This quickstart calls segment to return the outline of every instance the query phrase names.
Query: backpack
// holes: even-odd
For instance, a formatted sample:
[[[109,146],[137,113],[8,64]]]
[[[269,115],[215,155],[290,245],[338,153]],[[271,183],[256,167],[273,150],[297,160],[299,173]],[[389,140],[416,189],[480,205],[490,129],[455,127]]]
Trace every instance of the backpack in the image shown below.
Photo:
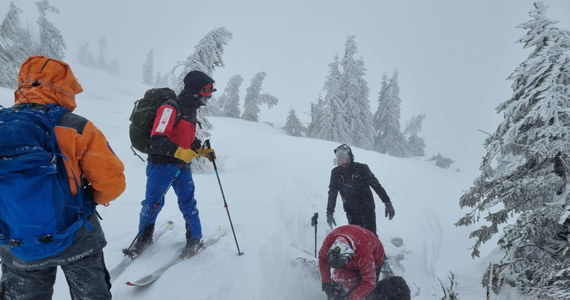
[[[175,100],[176,94],[171,88],[154,88],[146,91],[143,98],[135,101],[133,109],[130,118],[129,134],[132,146],[133,147],[140,152],[149,154],[153,151],[150,148],[150,135],[158,108],[164,104],[168,104],[174,107],[177,111],[177,120],[180,113],[180,111]]]
[[[73,243],[74,233],[84,225],[90,228],[86,218],[94,212],[94,205],[86,195],[82,186],[76,183],[77,196],[72,195],[64,162],[65,158],[59,148],[54,129],[59,118],[69,111],[58,105],[23,104],[8,108],[0,107],[0,245],[9,245],[11,251],[16,257],[27,261],[50,257],[63,251]]]

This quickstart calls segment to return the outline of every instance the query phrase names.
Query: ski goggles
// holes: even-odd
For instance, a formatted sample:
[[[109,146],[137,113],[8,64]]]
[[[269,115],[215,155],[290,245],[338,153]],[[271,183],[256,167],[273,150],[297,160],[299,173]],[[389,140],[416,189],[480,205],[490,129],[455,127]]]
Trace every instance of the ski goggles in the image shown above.
[[[217,91],[217,89],[213,88],[213,84],[209,84],[205,86],[199,91],[199,95],[204,97],[208,98],[212,97],[212,93]]]

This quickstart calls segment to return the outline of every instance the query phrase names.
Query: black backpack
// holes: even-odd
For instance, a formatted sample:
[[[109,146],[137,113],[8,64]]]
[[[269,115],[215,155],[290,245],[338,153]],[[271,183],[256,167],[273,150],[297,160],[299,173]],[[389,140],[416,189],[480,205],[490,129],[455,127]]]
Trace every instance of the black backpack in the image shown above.
[[[161,105],[166,104],[173,106],[177,111],[177,121],[180,114],[181,113],[175,100],[176,94],[171,88],[153,88],[146,91],[144,97],[136,101],[130,117],[130,122],[129,134],[132,146],[137,150],[143,153],[150,153],[150,136],[157,110]]]

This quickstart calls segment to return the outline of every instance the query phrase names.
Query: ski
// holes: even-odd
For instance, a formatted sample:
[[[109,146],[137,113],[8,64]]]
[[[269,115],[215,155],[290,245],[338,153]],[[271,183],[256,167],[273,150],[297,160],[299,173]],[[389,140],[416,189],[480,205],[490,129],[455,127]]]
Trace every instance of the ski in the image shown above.
[[[111,282],[114,282],[126,269],[134,260],[126,255],[114,268],[112,268],[109,272]],[[153,238],[153,243],[157,242],[160,238],[162,236],[168,231],[173,229],[174,225],[174,221],[166,221],[165,223],[161,224],[158,228],[157,232]]]
[[[135,281],[129,281],[125,282],[126,285],[131,286],[139,287],[143,286],[147,286],[151,284],[161,277],[165,272],[173,266],[185,260],[193,257],[197,255],[208,247],[215,243],[228,233],[225,231],[216,237],[206,240],[202,246],[195,253],[190,256],[186,257],[177,256],[159,268],[149,274],[142,277]]]

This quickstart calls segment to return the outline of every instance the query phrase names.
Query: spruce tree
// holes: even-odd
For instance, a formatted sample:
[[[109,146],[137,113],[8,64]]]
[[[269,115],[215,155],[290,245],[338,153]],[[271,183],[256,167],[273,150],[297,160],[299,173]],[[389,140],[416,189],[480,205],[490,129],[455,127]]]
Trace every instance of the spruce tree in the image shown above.
[[[103,70],[107,70],[107,62],[104,54],[106,49],[108,45],[106,38],[102,37],[101,37],[98,42],[99,48],[99,56],[97,60],[97,67]]]
[[[306,136],[309,137],[314,138],[318,138],[315,133],[316,128],[318,127],[321,122],[321,118],[324,104],[324,102],[321,95],[317,98],[317,103],[311,103],[311,108],[310,112],[311,120],[307,128]]]
[[[498,289],[506,282],[541,299],[570,299],[570,247],[568,242],[570,237],[570,208],[569,185],[566,181],[570,151],[570,63],[570,33],[554,26],[555,22],[547,19],[545,14],[546,6],[538,1],[530,14],[531,20],[518,26],[527,30],[527,34],[517,41],[532,49],[531,55],[511,74],[513,96],[498,106],[497,111],[504,114],[504,119],[494,134],[485,140],[486,153],[481,165],[482,172],[473,185],[460,199],[460,207],[469,207],[474,209],[458,221],[455,225],[471,225],[480,220],[482,212],[488,212],[484,219],[489,223],[472,232],[470,236],[476,238],[471,255],[479,256],[479,247],[499,232],[499,226],[506,223],[512,217],[516,217],[516,222],[505,227],[499,245],[505,252],[505,258],[493,266],[494,289]]]
[[[148,85],[152,85],[154,81],[154,53],[153,49],[150,49],[148,53],[147,52],[146,60],[143,66],[143,83]]]
[[[406,143],[406,150],[407,156],[425,156],[425,143],[423,139],[418,135],[422,128],[422,122],[425,117],[425,114],[421,114],[411,118],[411,120],[407,122],[405,129],[403,133]]]
[[[303,126],[296,114],[295,110],[294,109],[290,109],[284,128],[285,131],[288,135],[301,137],[306,130]]]
[[[50,4],[48,0],[41,0],[35,3],[38,8],[40,15],[38,20],[40,36],[39,54],[49,57],[59,59],[63,59],[65,56],[65,52],[66,46],[61,32],[56,28],[54,24],[48,21],[46,16],[48,12],[55,13],[59,13],[59,10]]]
[[[401,157],[406,156],[407,145],[400,130],[400,105],[401,101],[399,96],[398,73],[396,70],[389,81],[384,74],[378,100],[378,108],[373,118],[373,127],[375,131],[375,142],[374,149],[378,152],[388,154],[392,156]]]
[[[17,85],[17,75],[20,65],[32,54],[33,44],[28,30],[24,29],[20,20],[21,10],[12,3],[11,4],[4,19],[0,25],[0,86],[15,88]]]
[[[347,115],[346,116],[354,146],[366,149],[372,149],[374,141],[373,138],[372,114],[370,108],[368,96],[369,92],[368,84],[364,78],[366,70],[363,59],[355,57],[358,52],[354,35],[350,36],[346,42],[344,55],[340,62],[342,68],[342,72],[339,81],[342,101],[346,108]]]
[[[342,95],[339,82],[341,75],[339,69],[339,63],[338,56],[335,56],[333,63],[329,64],[329,73],[324,87],[325,97],[318,110],[319,114],[317,121],[313,126],[311,135],[316,138],[348,144],[353,144],[348,119],[348,109],[342,99]]]
[[[247,89],[245,98],[244,99],[244,111],[241,118],[245,120],[253,121],[258,123],[259,119],[260,105],[265,104],[270,108],[278,103],[278,99],[270,94],[265,93],[261,93],[262,88],[262,84],[266,74],[265,72],[258,72],[251,81],[250,85]]]
[[[77,59],[79,63],[85,66],[94,67],[96,66],[96,61],[93,54],[90,52],[89,47],[89,43],[85,43],[80,46],[78,54]]]
[[[220,97],[221,115],[225,117],[236,118],[240,118],[240,99],[239,90],[243,79],[241,75],[237,74],[230,78],[222,96]]]

